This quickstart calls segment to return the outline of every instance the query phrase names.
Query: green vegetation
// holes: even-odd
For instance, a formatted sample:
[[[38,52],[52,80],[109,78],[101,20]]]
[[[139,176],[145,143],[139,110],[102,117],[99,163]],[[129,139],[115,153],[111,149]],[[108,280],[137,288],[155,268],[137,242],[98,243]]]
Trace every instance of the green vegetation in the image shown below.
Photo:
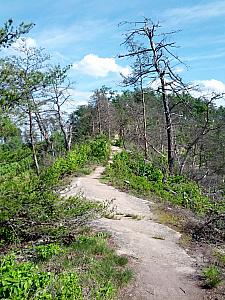
[[[180,175],[168,176],[164,183],[163,179],[165,175],[155,162],[147,162],[142,156],[132,153],[124,151],[115,155],[113,159],[113,163],[107,168],[104,178],[109,180],[114,185],[118,186],[119,188],[131,190],[131,191],[140,196],[149,196],[155,194],[163,200],[168,201],[175,205],[187,208],[199,214],[204,215],[210,210],[214,210],[218,212],[225,210],[224,202],[213,202],[210,198],[206,196],[196,182],[190,180],[186,177]]]
[[[102,135],[86,138],[78,143],[76,138],[72,136],[73,130],[72,117],[65,112],[64,106],[69,98],[70,83],[67,74],[70,66],[51,65],[50,58],[42,49],[30,48],[25,43],[17,51],[17,55],[1,58],[0,87],[0,248],[1,252],[0,279],[0,298],[17,300],[32,299],[81,299],[111,299],[115,297],[119,288],[128,282],[132,275],[130,270],[125,267],[128,261],[126,257],[119,257],[108,245],[107,234],[92,234],[87,226],[88,222],[106,213],[107,204],[89,201],[81,195],[65,198],[60,196],[59,192],[69,175],[89,174],[95,164],[104,164],[108,161],[110,152],[110,145],[107,139]],[[0,47],[8,47],[18,38],[29,31],[33,25],[21,23],[17,28],[13,27],[11,19],[0,30]]]
[[[124,268],[128,261],[126,257],[117,256],[114,250],[109,248],[107,240],[108,236],[106,233],[101,233],[81,235],[88,221],[106,213],[106,206],[97,202],[91,202],[81,196],[76,196],[64,199],[57,193],[64,176],[86,170],[86,166],[91,164],[104,163],[108,160],[110,151],[109,144],[103,136],[75,146],[66,155],[58,157],[49,167],[42,167],[39,177],[32,167],[32,159],[29,147],[25,146],[16,150],[4,151],[4,146],[2,147],[0,187],[1,192],[0,199],[1,211],[0,216],[1,228],[0,232],[2,249],[14,248],[13,252],[2,256],[1,261],[0,297],[10,299],[103,299],[113,299],[117,293],[118,289],[127,283],[132,277],[131,270]],[[31,241],[35,246],[29,246]]]
[[[211,265],[203,269],[203,272],[202,272],[205,283],[208,288],[212,288],[216,287],[220,284],[222,280],[221,275],[221,273],[218,267],[214,265]]]
[[[90,236],[84,235],[80,235],[68,246],[54,244],[40,245],[19,250],[2,258],[1,262],[0,297],[10,299],[16,299],[20,300],[25,299],[97,299],[101,300],[106,299],[113,299],[117,290],[131,279],[133,273],[128,269],[124,268],[128,261],[126,257],[117,256],[114,250],[110,249],[107,242],[107,235],[99,233]]]
[[[163,202],[188,209],[195,213],[201,221],[191,236],[197,239],[218,242],[224,241],[224,229],[225,193],[224,178],[225,108],[214,106],[214,100],[221,99],[221,94],[198,98],[191,96],[172,66],[181,61],[169,49],[174,43],[167,43],[166,38],[167,34],[157,34],[158,24],[153,25],[147,18],[142,22],[135,23],[136,29],[131,28],[125,42],[128,52],[125,56],[134,59],[129,75],[123,78],[125,86],[135,86],[133,91],[129,90],[118,93],[105,86],[95,90],[88,104],[80,106],[72,113],[68,114],[68,105],[73,87],[69,78],[70,65],[66,66],[55,65],[50,56],[42,49],[31,47],[21,40],[21,45],[14,56],[1,57],[0,62],[0,232],[1,270],[0,297],[8,299],[113,299],[119,288],[128,282],[132,276],[131,271],[125,268],[127,257],[118,257],[108,245],[106,236],[87,232],[87,222],[104,215],[110,218],[118,218],[112,211],[106,211],[107,205],[90,201],[81,196],[66,198],[60,196],[60,189],[70,175],[89,174],[96,164],[107,165],[110,153],[110,140],[114,139],[114,144],[128,150],[115,155],[112,163],[106,168],[105,179],[121,189],[133,191],[136,195],[146,197],[154,195]],[[11,18],[0,29],[0,48],[7,48],[21,36],[29,32],[34,25],[21,23],[16,29]],[[208,287],[216,286],[220,280],[220,274],[215,265],[203,270]],[[179,218],[166,214],[161,216],[165,222],[176,225]],[[153,79],[160,79],[160,86],[153,90],[145,85]],[[222,266],[224,260],[224,254],[216,255]],[[135,220],[140,220],[142,216],[134,215],[125,215]],[[172,90],[166,94],[167,86]],[[168,79],[173,81],[173,85],[168,83]],[[153,236],[157,239],[164,239],[159,236]]]
[[[77,224],[81,224],[87,219],[91,219],[97,215],[101,214],[102,209],[100,204],[91,202],[81,197],[72,197],[68,199],[63,199],[56,193],[57,187],[64,176],[80,170],[85,167],[85,164],[104,162],[108,159],[109,153],[109,146],[104,138],[98,138],[79,146],[75,146],[66,156],[57,158],[52,165],[42,170],[39,177],[31,167],[30,155],[29,148],[20,149],[16,152],[13,151],[5,152],[1,159],[5,162],[1,169],[0,186],[0,222],[1,226],[0,233],[2,244],[6,243],[33,240],[40,238],[43,234],[47,234],[49,238],[53,238],[55,230],[60,228],[60,232],[65,234],[69,230],[76,229]]]
[[[217,264],[221,266],[221,267],[225,267],[225,251],[221,249],[215,249],[213,253],[215,258],[217,259]]]

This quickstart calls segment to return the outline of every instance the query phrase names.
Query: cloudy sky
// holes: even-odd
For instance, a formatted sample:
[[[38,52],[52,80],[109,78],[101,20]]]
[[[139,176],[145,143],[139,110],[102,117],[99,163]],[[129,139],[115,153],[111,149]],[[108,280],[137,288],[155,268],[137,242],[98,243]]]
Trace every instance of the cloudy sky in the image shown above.
[[[225,92],[225,21],[225,0],[219,0],[132,0],[32,0],[0,0],[1,8],[0,20],[2,25],[7,18],[13,18],[15,23],[26,22],[33,22],[37,25],[27,36],[29,44],[44,48],[51,53],[55,60],[64,65],[73,64],[70,74],[75,84],[74,96],[79,103],[85,102],[93,90],[105,85],[119,90],[120,73],[127,74],[129,70],[128,61],[118,59],[117,55],[123,51],[120,45],[123,40],[123,27],[118,27],[119,23],[125,21],[141,21],[144,16],[150,18],[154,21],[160,21],[166,32],[172,30],[182,30],[173,37],[179,47],[176,52],[179,56],[188,66],[188,70],[179,67],[180,74],[186,82],[195,82],[201,85],[203,89],[214,90],[221,92]]]

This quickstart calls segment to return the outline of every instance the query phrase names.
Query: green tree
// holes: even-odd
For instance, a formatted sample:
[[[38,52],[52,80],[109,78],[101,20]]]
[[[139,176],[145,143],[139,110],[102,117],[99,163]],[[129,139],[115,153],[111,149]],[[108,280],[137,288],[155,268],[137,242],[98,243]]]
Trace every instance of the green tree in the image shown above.
[[[10,19],[5,22],[4,26],[0,28],[0,47],[8,47],[12,45],[20,36],[25,34],[29,32],[33,27],[36,24],[32,23],[26,24],[23,22],[18,26],[15,28],[14,29],[13,21],[14,20]]]

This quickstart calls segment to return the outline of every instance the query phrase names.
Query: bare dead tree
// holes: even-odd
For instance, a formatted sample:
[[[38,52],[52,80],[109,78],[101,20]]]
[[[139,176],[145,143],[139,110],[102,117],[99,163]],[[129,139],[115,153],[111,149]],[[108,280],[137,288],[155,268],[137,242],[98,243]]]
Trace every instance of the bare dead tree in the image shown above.
[[[125,42],[125,43],[129,51],[129,52],[133,53],[136,52],[136,59],[133,65],[132,66],[132,73],[125,77],[122,73],[123,78],[123,82],[125,86],[133,85],[136,87],[137,85],[140,90],[142,107],[142,117],[143,131],[144,149],[144,153],[146,160],[148,157],[148,148],[147,127],[146,106],[145,96],[144,85],[144,80],[147,75],[146,64],[145,62],[149,59],[146,57],[146,53],[141,51],[141,47],[135,43],[134,39],[130,39]]]
[[[139,65],[139,69],[135,67],[135,70],[129,78],[129,82],[134,84],[143,80],[144,78],[152,83],[158,84],[156,90],[161,93],[165,119],[167,138],[167,147],[168,167],[169,173],[174,173],[174,168],[175,153],[174,146],[174,138],[172,117],[171,113],[170,100],[168,96],[171,92],[177,95],[183,90],[187,88],[180,77],[174,71],[178,64],[182,63],[176,54],[174,54],[172,50],[175,46],[175,42],[170,42],[168,37],[176,32],[163,33],[159,32],[161,27],[158,23],[154,24],[151,20],[145,18],[143,22],[128,22],[124,23],[135,28],[129,29],[125,36],[124,44],[129,47],[129,52],[127,54],[119,55],[120,58],[135,58]]]
[[[111,89],[103,85],[100,89],[96,89],[90,99],[90,100],[89,104],[93,111],[93,123],[92,121],[93,132],[95,132],[95,128],[98,128],[97,132],[98,134],[102,134],[103,133],[107,135],[110,140],[112,133],[112,123],[113,115],[112,111],[111,102],[110,102],[113,97],[114,93]]]
[[[69,103],[71,96],[70,92],[71,84],[67,77],[67,72],[70,66],[62,68],[58,65],[53,67],[50,71],[49,80],[49,93],[50,95],[48,101],[52,103],[54,113],[59,125],[59,127],[63,136],[65,148],[68,152],[71,148],[72,134],[72,125],[70,122],[70,120],[65,118],[65,112],[62,107]]]
[[[196,148],[199,142],[212,131],[215,131],[225,126],[223,122],[219,124],[218,123],[214,124],[213,119],[211,115],[211,113],[213,106],[214,101],[219,99],[223,97],[223,94],[221,94],[213,93],[212,95],[204,96],[204,95],[200,97],[204,104],[204,109],[202,121],[202,124],[199,124],[194,136],[190,142],[184,147],[183,152],[182,158],[180,164],[179,173],[182,174],[189,156],[192,151],[192,149]],[[200,145],[200,159],[199,166],[200,168],[202,163],[201,159],[202,145]],[[205,175],[202,177],[207,176],[207,174],[208,170]],[[186,105],[188,105],[187,102]]]

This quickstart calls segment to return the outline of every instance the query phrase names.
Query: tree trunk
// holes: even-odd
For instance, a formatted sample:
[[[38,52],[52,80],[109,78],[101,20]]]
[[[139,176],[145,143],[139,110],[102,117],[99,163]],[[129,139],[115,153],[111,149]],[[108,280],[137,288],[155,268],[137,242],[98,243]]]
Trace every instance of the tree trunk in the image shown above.
[[[166,93],[165,87],[165,83],[163,75],[160,75],[161,86],[162,90],[162,97],[164,109],[166,125],[167,139],[167,149],[168,165],[169,173],[172,174],[173,174],[174,170],[174,147],[173,136],[172,123],[170,110],[168,100]]]
[[[97,107],[98,120],[99,128],[99,134],[102,134],[102,129],[101,118],[100,107],[99,102],[98,100]]]
[[[111,135],[111,130],[110,115],[110,111],[109,113],[110,105],[108,98],[107,101],[107,115],[108,129],[108,137],[110,141]]]
[[[141,84],[141,90],[142,104],[143,120],[143,133],[144,145],[144,149],[145,159],[149,158],[148,157],[148,148],[147,133],[147,129],[146,112],[146,108],[144,92],[142,85],[142,82]]]
[[[67,136],[68,144],[68,149],[70,150],[71,149],[72,141],[72,132],[73,134],[72,129],[73,129],[72,124],[69,124],[68,133],[68,138]]]
[[[46,145],[47,151],[51,152],[52,156],[55,156],[55,153],[54,152],[52,143],[49,137],[48,131],[47,130],[39,113],[40,112],[35,112],[35,117],[37,118],[35,118],[41,134],[45,141]]]
[[[32,113],[30,107],[29,110],[29,133],[30,139],[32,150],[32,154],[35,167],[37,175],[39,176],[40,174],[40,170],[37,157],[35,146],[35,143],[33,133],[33,128]]]
[[[57,91],[55,91],[56,97],[57,114],[58,119],[60,128],[63,135],[64,141],[64,143],[66,151],[69,151],[70,149],[70,145],[69,145],[67,133],[64,126],[62,116],[61,109],[57,93]]]

